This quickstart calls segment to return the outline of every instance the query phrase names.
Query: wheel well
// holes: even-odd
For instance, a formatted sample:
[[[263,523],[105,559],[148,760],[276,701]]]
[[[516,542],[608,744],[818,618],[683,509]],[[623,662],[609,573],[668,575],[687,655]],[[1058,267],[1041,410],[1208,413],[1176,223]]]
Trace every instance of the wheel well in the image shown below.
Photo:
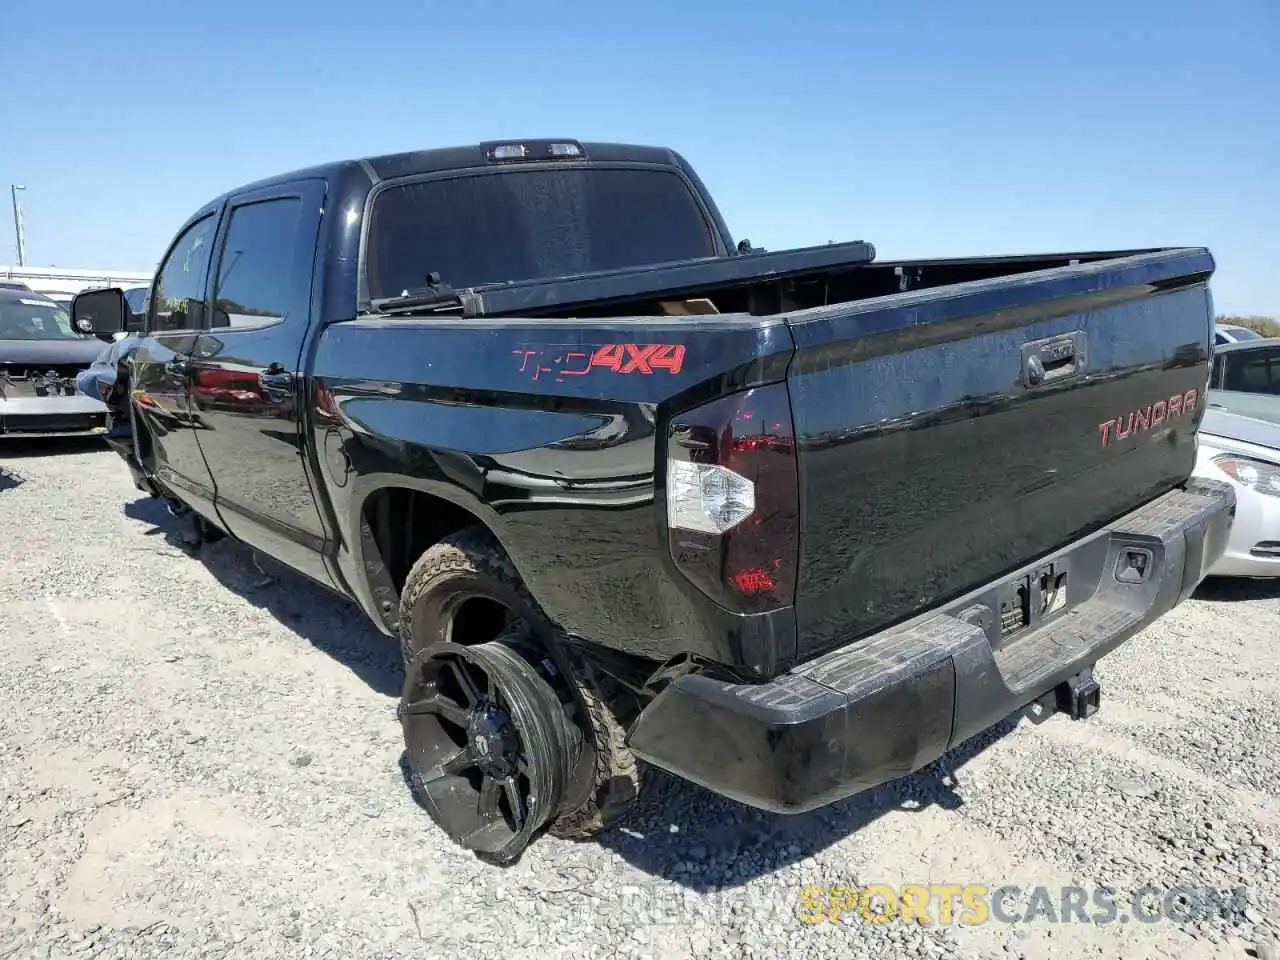
[[[393,487],[380,489],[370,496],[363,506],[363,516],[372,534],[375,546],[398,595],[402,589],[412,565],[423,552],[444,538],[465,528],[482,523],[477,517],[465,509],[434,495],[413,489]]]

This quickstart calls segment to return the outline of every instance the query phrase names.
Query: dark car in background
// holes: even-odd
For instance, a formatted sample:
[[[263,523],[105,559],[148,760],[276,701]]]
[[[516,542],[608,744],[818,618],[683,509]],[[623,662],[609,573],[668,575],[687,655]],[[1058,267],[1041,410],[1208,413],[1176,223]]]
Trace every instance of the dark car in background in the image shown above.
[[[77,375],[89,366],[104,347],[101,339],[73,327],[67,308],[43,295],[29,291],[0,288],[0,436],[91,435],[105,433],[107,408],[100,400],[77,393]]]
[[[139,286],[123,290],[125,300],[133,314],[137,317],[145,316],[146,310],[150,302],[151,286]]]

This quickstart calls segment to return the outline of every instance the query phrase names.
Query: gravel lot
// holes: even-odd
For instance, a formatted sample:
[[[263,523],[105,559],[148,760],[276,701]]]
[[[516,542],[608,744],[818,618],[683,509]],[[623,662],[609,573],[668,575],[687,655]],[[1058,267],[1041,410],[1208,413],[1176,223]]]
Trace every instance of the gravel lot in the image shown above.
[[[402,745],[393,711],[400,678],[394,647],[345,603],[271,566],[267,582],[245,550],[223,541],[193,559],[175,546],[164,510],[135,492],[119,459],[93,444],[0,446],[0,524],[7,556],[0,573],[0,957],[431,957],[710,956],[737,957],[1270,957],[1280,924],[1280,586],[1215,583],[1102,665],[1103,709],[1090,723],[1006,724],[915,777],[808,816],[777,819],[736,806],[674,779],[657,777],[636,815],[598,842],[575,844],[544,838],[514,868],[488,868],[447,844],[409,797],[398,763]],[[871,884],[1112,885],[1123,914],[1128,892],[1142,886],[1248,888],[1247,899],[1188,922],[939,925],[801,922],[804,885]]]

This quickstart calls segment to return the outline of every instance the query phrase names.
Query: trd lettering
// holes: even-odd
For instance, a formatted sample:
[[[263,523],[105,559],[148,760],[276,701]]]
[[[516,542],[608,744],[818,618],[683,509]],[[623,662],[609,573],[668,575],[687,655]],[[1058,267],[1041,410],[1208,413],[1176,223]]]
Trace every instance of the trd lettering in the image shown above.
[[[513,350],[512,354],[519,359],[519,372],[536,381],[548,376],[558,382],[566,382],[565,378],[586,376],[594,370],[601,369],[624,375],[638,373],[647,376],[663,370],[674,376],[682,371],[686,347],[680,344],[649,344],[615,343],[602,345],[593,349],[569,350],[553,354],[550,350],[524,348]]]

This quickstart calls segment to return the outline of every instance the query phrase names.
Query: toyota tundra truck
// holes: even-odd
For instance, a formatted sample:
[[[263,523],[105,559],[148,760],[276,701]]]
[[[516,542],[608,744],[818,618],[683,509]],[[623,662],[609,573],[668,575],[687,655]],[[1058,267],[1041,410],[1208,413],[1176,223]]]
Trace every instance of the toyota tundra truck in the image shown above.
[[[1192,479],[1212,352],[1211,253],[1197,246],[883,262],[863,240],[768,252],[734,239],[695,170],[672,149],[549,138],[490,142],[328,163],[232,189],[192,214],[160,259],[143,325],[108,390],[117,447],[140,490],[165,499],[195,538],[233,538],[355,602],[404,652],[400,719],[412,793],[449,838],[490,862],[512,862],[536,836],[591,837],[637,797],[644,771],[657,767],[750,806],[788,814],[810,810],[913,772],[1008,716],[1089,718],[1101,705],[1095,663],[1188,597],[1223,550],[1235,506],[1229,486]],[[85,292],[72,304],[77,327],[115,336],[131,318],[121,290]]]

